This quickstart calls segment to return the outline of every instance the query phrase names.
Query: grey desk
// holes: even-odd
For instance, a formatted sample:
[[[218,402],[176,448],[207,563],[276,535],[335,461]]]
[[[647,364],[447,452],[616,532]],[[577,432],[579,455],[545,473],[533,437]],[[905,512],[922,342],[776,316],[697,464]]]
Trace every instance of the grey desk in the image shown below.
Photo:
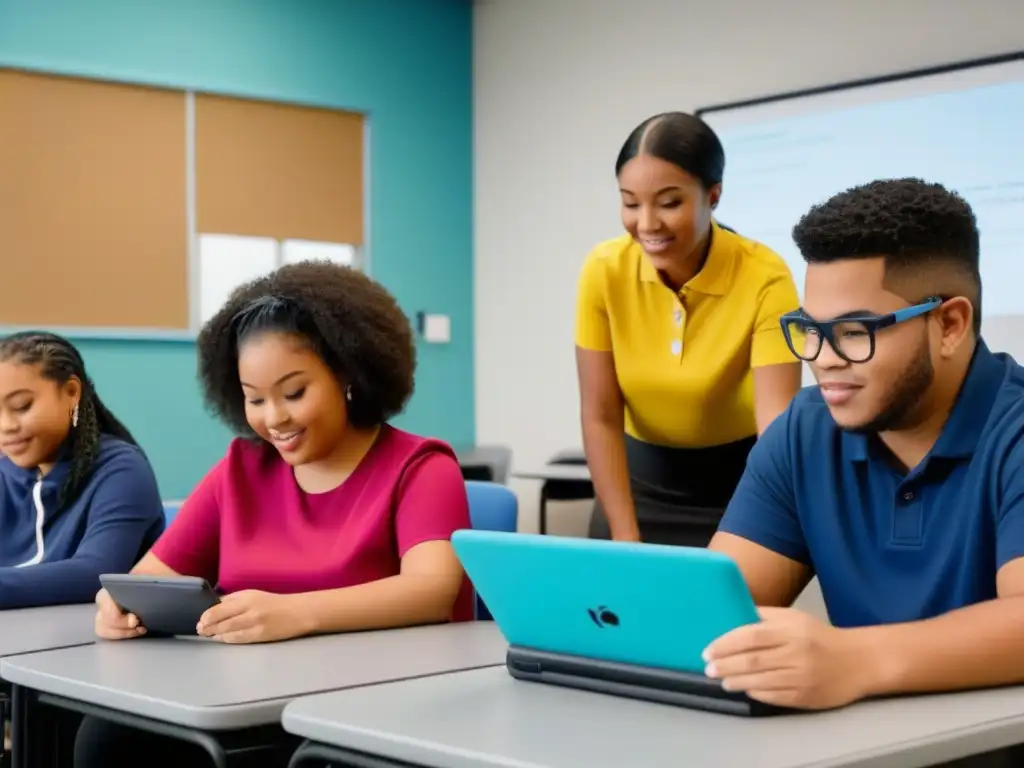
[[[535,470],[516,471],[512,475],[517,478],[538,480],[542,481],[540,501],[538,531],[542,534],[547,533],[547,503],[552,500],[570,500],[594,498],[594,491],[590,471],[586,464],[550,464]]]
[[[293,767],[308,759],[330,759],[357,766],[427,766],[436,768],[620,768],[631,765],[647,768],[718,768],[736,766],[751,768],[915,768],[997,749],[1024,740],[1024,688],[872,702],[837,711],[758,719],[713,714],[510,679],[504,668],[489,668],[312,697],[292,702],[283,713],[284,729],[308,740],[294,757]]]
[[[60,648],[90,644],[95,640],[94,627],[95,604],[83,604],[0,611],[0,658]]]
[[[5,657],[79,645],[91,644],[95,640],[93,620],[96,606],[87,604],[17,609],[0,611],[0,657]],[[6,693],[6,684],[0,681],[0,738],[2,738],[3,725],[9,715]],[[7,759],[2,743],[0,743],[0,765]],[[13,722],[11,727],[18,728],[19,722]]]
[[[492,622],[468,623],[318,637],[273,644],[231,646],[199,638],[143,639],[118,642],[100,641],[93,645],[6,659],[0,663],[0,674],[15,685],[16,707],[19,690],[39,703],[85,714],[95,714],[121,723],[201,744],[219,765],[225,765],[238,733],[249,729],[254,740],[264,745],[272,729],[280,734],[279,719],[284,706],[295,698],[316,693],[504,663],[507,644]],[[226,748],[222,736],[232,743]]]

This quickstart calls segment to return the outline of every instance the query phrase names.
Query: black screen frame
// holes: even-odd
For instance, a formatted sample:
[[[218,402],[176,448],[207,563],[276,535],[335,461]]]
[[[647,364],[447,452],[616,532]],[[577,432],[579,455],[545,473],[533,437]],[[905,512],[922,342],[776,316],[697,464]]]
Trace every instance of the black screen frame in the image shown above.
[[[762,96],[718,103],[698,108],[693,114],[700,116],[710,113],[757,106],[842,91],[951,73],[966,70],[1004,64],[1024,60],[1024,50],[1010,52],[984,57],[958,61],[882,75],[836,82],[823,85],[774,93]]]

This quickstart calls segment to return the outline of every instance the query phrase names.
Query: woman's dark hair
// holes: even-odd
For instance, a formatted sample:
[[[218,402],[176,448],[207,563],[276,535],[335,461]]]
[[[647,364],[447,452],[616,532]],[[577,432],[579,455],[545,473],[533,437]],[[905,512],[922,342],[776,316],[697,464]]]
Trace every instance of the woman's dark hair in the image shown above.
[[[86,372],[84,362],[77,348],[68,340],[60,336],[44,332],[29,331],[13,334],[0,340],[0,361],[16,360],[19,364],[39,366],[43,377],[63,386],[73,377],[78,379],[82,389],[78,409],[78,425],[71,428],[64,444],[71,461],[70,470],[60,490],[59,508],[76,498],[91,474],[100,451],[100,436],[106,434],[133,445],[137,443],[126,427],[103,404]]]
[[[705,191],[722,182],[725,168],[725,153],[720,140],[711,128],[700,118],[691,114],[679,112],[668,112],[650,117],[633,130],[620,150],[615,166],[616,177],[628,162],[639,155],[649,155],[671,163],[698,179]]]
[[[307,261],[285,266],[234,291],[223,308],[204,326],[197,339],[199,372],[208,408],[238,434],[256,438],[246,418],[244,398],[238,372],[238,346],[250,335],[268,331],[287,333],[303,337],[342,383],[351,387],[347,418],[356,429],[378,426],[401,412],[413,391],[416,354],[410,323],[389,291],[357,270],[325,261]]]

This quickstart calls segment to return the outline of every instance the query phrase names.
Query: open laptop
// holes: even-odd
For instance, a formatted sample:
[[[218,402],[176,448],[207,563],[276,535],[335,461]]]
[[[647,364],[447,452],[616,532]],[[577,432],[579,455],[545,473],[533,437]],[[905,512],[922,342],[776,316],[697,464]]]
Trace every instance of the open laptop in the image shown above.
[[[703,549],[512,533],[460,530],[453,535],[452,544],[468,575],[508,642],[507,669],[516,678],[744,716],[761,716],[785,711],[724,690],[718,681],[705,677],[702,653],[711,642],[732,629],[758,621],[758,613],[737,565],[725,555]]]

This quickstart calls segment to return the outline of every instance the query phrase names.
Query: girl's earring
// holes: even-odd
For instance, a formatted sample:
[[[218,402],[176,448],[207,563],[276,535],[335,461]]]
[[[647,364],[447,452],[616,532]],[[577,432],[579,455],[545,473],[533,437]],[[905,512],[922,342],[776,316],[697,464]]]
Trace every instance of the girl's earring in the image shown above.
[[[346,386],[345,395],[347,402],[351,402],[353,398],[351,385]]]
[[[79,405],[80,404],[76,403],[73,408],[71,416],[71,422],[72,428],[76,428],[78,426],[79,418]]]

